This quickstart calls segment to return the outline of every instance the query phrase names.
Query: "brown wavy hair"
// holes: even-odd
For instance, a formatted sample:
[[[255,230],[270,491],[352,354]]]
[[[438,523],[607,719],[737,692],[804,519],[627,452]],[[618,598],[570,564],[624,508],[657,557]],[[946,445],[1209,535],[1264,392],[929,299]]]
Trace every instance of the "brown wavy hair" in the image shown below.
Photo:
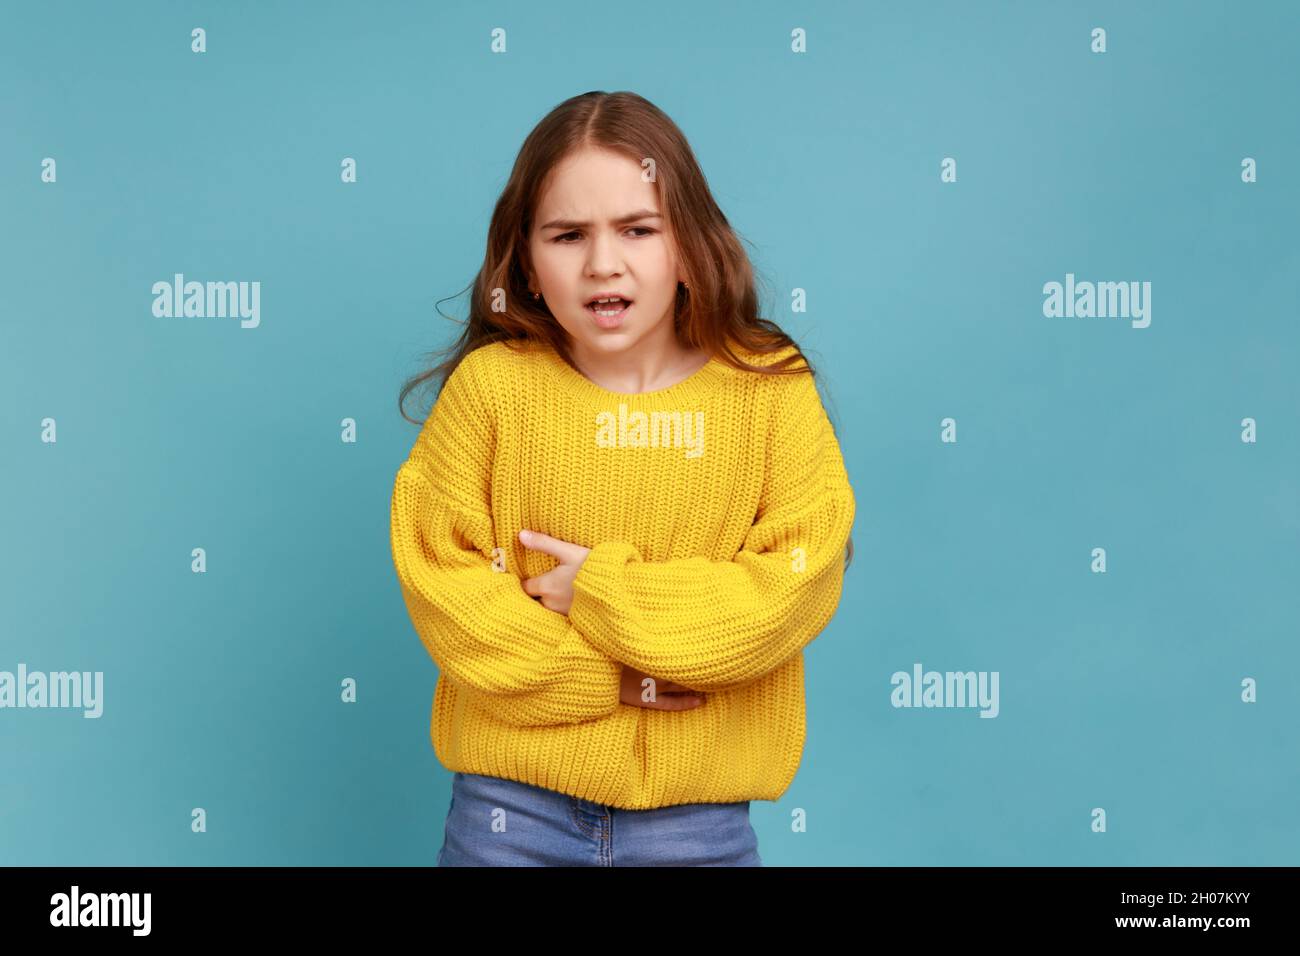
[[[632,92],[591,91],[566,99],[547,114],[525,138],[489,223],[484,263],[470,286],[469,315],[460,335],[449,347],[426,354],[431,367],[404,382],[398,400],[400,415],[414,425],[424,424],[406,414],[406,397],[416,389],[436,381],[437,394],[463,358],[479,347],[499,341],[528,340],[547,342],[575,370],[566,333],[543,300],[533,300],[528,292],[529,238],[541,194],[553,169],[570,154],[595,147],[626,156],[641,166],[645,157],[653,157],[655,190],[686,281],[678,285],[673,322],[679,343],[686,349],[703,349],[730,367],[763,374],[818,374],[802,350],[775,322],[760,317],[755,273],[740,240],[713,197],[687,139],[675,123],[651,102]],[[793,346],[794,354],[766,365],[750,365],[734,353],[733,346],[765,355]],[[852,562],[853,541],[847,543],[845,568]],[[504,311],[492,311],[492,303],[500,300],[504,291]]]

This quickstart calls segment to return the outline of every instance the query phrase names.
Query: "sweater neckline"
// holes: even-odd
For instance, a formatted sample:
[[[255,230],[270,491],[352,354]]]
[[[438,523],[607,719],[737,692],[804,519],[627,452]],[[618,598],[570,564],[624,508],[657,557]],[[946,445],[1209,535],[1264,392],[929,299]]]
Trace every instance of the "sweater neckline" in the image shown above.
[[[728,367],[714,353],[702,367],[675,384],[658,389],[637,393],[622,393],[607,389],[589,379],[568,362],[548,343],[541,343],[540,351],[547,365],[554,370],[570,389],[572,393],[588,401],[605,403],[614,402],[632,403],[644,401],[662,401],[681,397],[696,398],[708,393],[711,388],[725,376]]]

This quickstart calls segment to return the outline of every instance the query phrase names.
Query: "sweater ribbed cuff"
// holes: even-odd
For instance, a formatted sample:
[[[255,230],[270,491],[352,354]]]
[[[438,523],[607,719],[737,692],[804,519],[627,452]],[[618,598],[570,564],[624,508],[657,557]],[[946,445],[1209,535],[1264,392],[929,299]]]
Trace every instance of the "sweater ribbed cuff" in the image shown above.
[[[620,697],[622,665],[610,659],[583,635],[576,626],[571,626],[559,650],[560,658],[566,662],[566,679],[554,692],[558,705],[569,718],[580,720],[607,715],[617,707]]]
[[[628,608],[627,596],[621,589],[621,572],[628,562],[642,560],[635,547],[625,542],[606,541],[591,549],[573,581],[574,596],[568,615],[573,626],[597,648],[609,657],[619,661],[625,660],[624,635],[630,632],[632,623],[619,608]]]

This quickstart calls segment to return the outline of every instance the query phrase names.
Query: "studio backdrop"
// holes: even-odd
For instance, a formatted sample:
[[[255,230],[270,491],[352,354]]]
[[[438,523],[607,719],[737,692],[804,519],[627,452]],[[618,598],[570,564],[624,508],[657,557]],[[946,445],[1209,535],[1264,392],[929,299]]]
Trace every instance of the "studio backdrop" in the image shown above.
[[[856,496],[855,551],[836,616],[806,650],[807,737],[798,773],[781,799],[752,805],[765,865],[1295,864],[1299,850],[1300,313],[1298,5],[1289,2],[683,3],[147,3],[9,4],[0,36],[0,455],[0,705],[0,863],[24,865],[432,864],[442,838],[450,778],[429,743],[430,702],[437,674],[402,601],[388,540],[392,482],[418,431],[397,412],[398,388],[459,332],[467,286],[483,259],[486,225],[524,134],[554,105],[585,90],[633,90],[679,123],[762,281],[764,310],[814,361]]]

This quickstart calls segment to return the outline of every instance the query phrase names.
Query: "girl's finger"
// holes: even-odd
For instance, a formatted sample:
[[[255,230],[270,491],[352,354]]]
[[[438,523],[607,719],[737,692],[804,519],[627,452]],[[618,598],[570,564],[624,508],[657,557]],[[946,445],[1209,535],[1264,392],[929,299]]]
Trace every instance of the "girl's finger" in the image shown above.
[[[697,696],[668,696],[661,699],[665,709],[675,711],[691,709],[702,704],[704,700]]]
[[[655,686],[658,692],[690,690],[690,689],[676,682],[656,679],[652,678],[655,682]]]

